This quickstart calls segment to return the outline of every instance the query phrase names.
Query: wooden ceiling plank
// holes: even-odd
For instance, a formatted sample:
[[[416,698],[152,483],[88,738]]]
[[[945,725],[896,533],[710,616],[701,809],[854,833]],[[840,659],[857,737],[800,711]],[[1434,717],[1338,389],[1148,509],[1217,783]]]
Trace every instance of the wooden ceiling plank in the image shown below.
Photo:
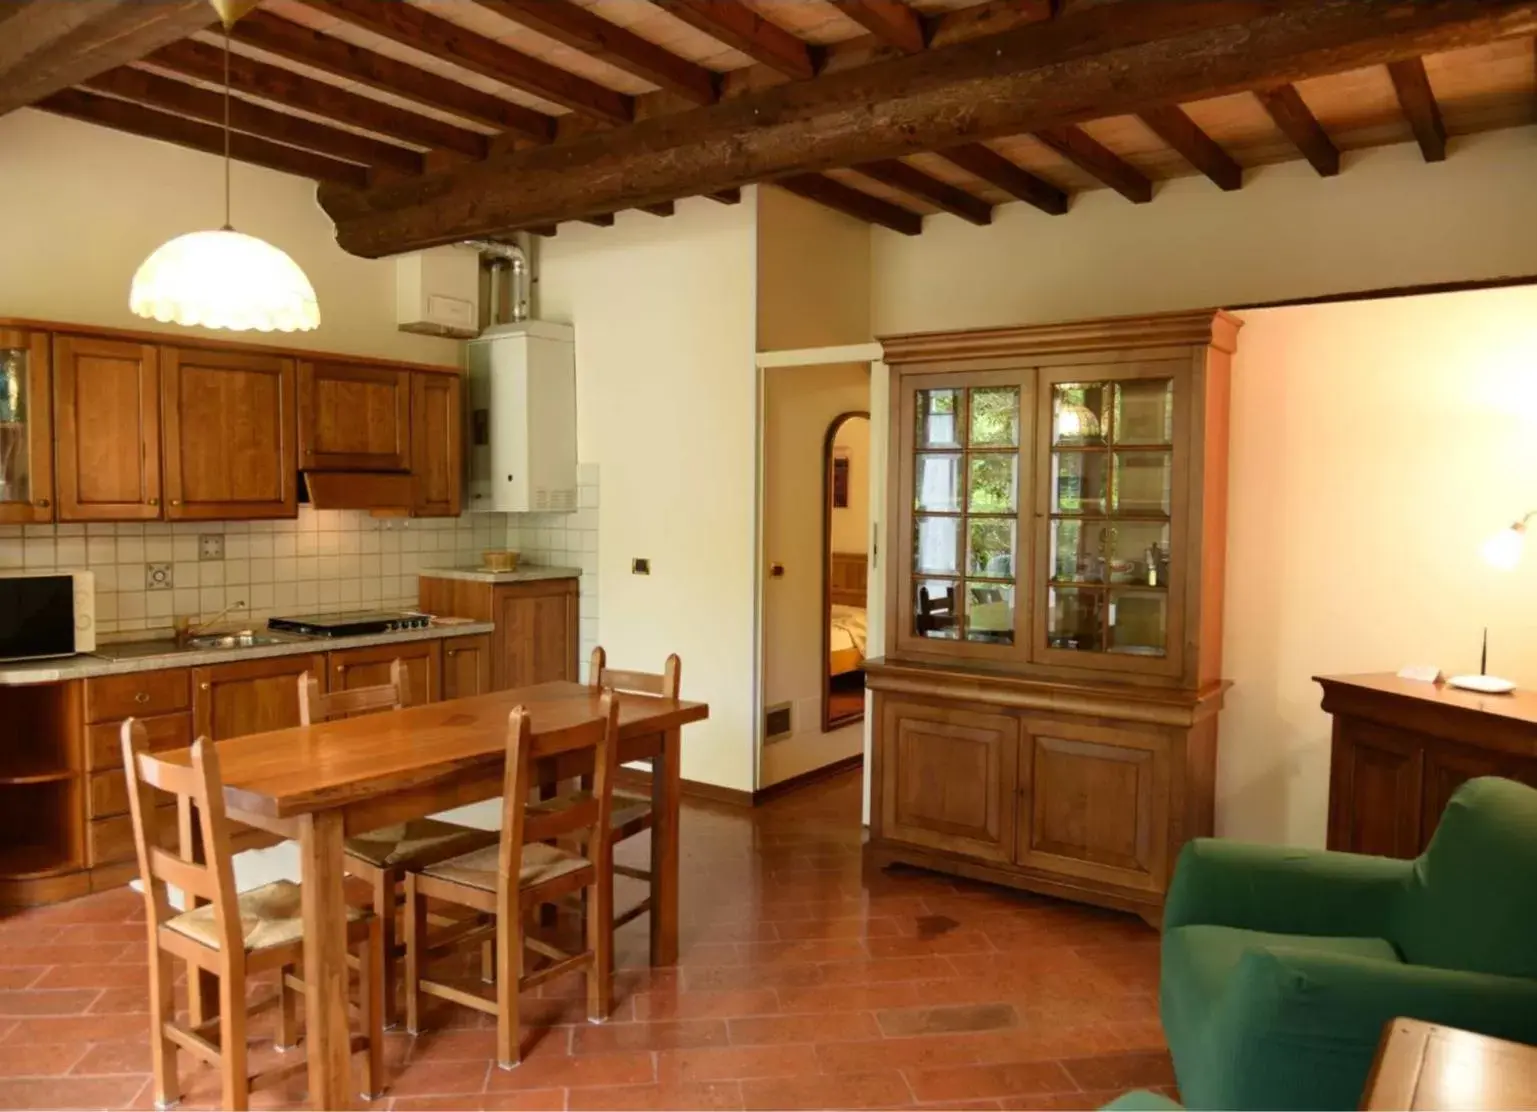
[[[229,104],[231,126],[236,130],[365,165],[387,168],[409,176],[423,172],[423,157],[415,151],[232,97]],[[218,92],[130,67],[122,67],[86,80],[81,87],[219,125],[224,120],[224,97]]]
[[[814,76],[817,68],[813,51],[809,44],[764,18],[738,0],[658,0],[663,9],[691,26],[782,74],[793,79],[805,79]]]
[[[675,213],[675,202],[669,201],[651,205],[642,205],[640,210],[659,217],[672,217]]]
[[[629,123],[634,117],[634,103],[631,97],[516,50],[401,0],[302,0],[308,6],[333,17],[439,59],[542,98],[593,119],[612,124]]]
[[[1160,138],[1171,146],[1193,166],[1226,192],[1241,189],[1243,182],[1243,168],[1178,106],[1169,105],[1148,110],[1139,114],[1139,118]]]
[[[487,156],[487,140],[482,134],[351,92],[277,66],[236,54],[230,57],[231,86],[236,90],[421,146],[445,149],[476,160]],[[223,84],[223,50],[197,41],[188,40],[165,47],[147,57],[144,61],[185,76]]]
[[[1053,0],[993,0],[989,3],[976,4],[948,12],[931,21],[928,37],[931,48],[944,46],[1014,30],[1031,24],[1049,20],[1053,17]]]
[[[979,142],[945,149],[939,155],[964,170],[1051,215],[1062,215],[1068,211],[1069,201],[1066,192],[1021,167],[992,149]]]
[[[802,174],[780,179],[772,183],[794,194],[859,220],[883,226],[905,235],[914,236],[922,233],[922,216],[890,201],[875,197],[820,174]]]
[[[1130,164],[1076,126],[1039,129],[1032,133],[1034,137],[1134,203],[1142,204],[1151,201],[1153,190],[1151,180]]]
[[[852,169],[879,182],[926,201],[945,211],[977,225],[991,224],[992,207],[989,203],[952,184],[940,180],[898,159],[886,159],[854,165]]]
[[[718,79],[712,71],[675,54],[575,4],[558,0],[473,0],[486,9],[697,104],[713,104],[718,97]]]
[[[833,0],[840,11],[859,24],[881,41],[906,53],[918,53],[925,49],[926,43],[925,31],[918,13],[901,0]]]
[[[1401,107],[1412,129],[1426,162],[1437,162],[1445,160],[1447,153],[1447,133],[1436,98],[1429,81],[1423,58],[1413,58],[1389,62],[1388,70]]]
[[[1321,176],[1330,177],[1340,173],[1340,152],[1302,98],[1295,85],[1285,84],[1273,88],[1256,90],[1254,94],[1278,127]]]
[[[222,155],[225,142],[223,128],[136,104],[72,88],[56,93],[35,104],[42,110],[210,154]],[[361,166],[240,132],[234,132],[229,136],[231,155],[237,160],[316,180],[360,187],[367,183],[368,171]]]
[[[231,32],[236,40],[283,58],[436,109],[541,142],[553,140],[556,124],[552,117],[379,53],[371,51],[258,9],[242,18]]]

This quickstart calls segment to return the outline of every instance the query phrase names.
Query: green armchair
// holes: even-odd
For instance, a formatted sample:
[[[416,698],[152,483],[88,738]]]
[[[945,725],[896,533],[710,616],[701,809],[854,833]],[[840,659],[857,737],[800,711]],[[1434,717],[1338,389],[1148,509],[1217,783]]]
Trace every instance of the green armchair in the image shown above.
[[[1519,1041],[1537,1043],[1537,791],[1504,778],[1480,778],[1465,783],[1453,794],[1427,851],[1413,861],[1197,839],[1183,849],[1167,898],[1161,958],[1161,1013],[1182,1100],[1191,1109],[1350,1109],[1358,1106],[1383,1025],[1396,1016],[1413,1017]]]

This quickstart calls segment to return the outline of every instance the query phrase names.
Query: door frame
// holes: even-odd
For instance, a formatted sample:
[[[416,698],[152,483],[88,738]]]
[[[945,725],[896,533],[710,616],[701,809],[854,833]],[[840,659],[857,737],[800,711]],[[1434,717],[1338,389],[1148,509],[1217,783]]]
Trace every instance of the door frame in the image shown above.
[[[861,419],[869,425],[871,416],[867,409],[841,412],[829,424],[823,439],[822,479],[821,558],[822,642],[821,723],[823,733],[862,720],[866,712],[833,722],[830,703],[831,691],[830,655],[832,631],[830,613],[831,600],[832,536],[832,489],[834,454],[838,434],[850,420]],[[867,585],[865,608],[868,616],[870,595]]]

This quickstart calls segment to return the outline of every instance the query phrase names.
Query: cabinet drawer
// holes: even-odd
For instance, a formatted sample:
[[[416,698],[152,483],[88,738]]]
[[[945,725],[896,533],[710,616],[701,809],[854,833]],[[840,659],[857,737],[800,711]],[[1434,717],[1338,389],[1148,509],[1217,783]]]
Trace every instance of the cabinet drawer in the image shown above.
[[[120,720],[131,716],[140,717],[187,709],[190,705],[189,673],[184,668],[87,679],[85,683],[86,722],[93,723]]]
[[[91,865],[96,866],[113,862],[130,860],[136,856],[131,816],[126,815],[91,822],[89,832]],[[161,845],[171,845],[176,825],[176,807],[173,803],[157,809],[156,813],[161,826]]]
[[[92,725],[87,728],[87,768],[93,772],[123,767],[120,736],[120,721]],[[181,712],[142,719],[151,750],[171,749],[189,746],[193,738],[191,713]]]
[[[92,774],[90,778],[88,795],[89,817],[94,820],[124,815],[129,812],[125,772],[118,770]]]

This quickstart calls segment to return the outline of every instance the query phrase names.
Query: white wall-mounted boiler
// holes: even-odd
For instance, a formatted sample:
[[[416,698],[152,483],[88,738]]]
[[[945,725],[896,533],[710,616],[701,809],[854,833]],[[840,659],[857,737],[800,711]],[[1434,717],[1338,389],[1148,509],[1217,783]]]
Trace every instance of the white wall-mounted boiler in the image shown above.
[[[469,512],[575,512],[577,505],[576,405],[574,330],[570,325],[527,320],[492,327],[468,343],[468,410],[466,426],[469,456]]]

